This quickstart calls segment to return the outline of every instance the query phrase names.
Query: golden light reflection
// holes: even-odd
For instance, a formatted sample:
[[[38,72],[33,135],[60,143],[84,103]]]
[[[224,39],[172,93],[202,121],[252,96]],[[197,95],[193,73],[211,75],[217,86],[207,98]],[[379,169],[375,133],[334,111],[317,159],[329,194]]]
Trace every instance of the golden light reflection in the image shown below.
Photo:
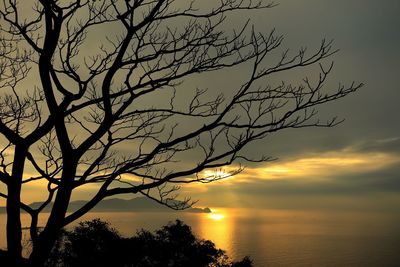
[[[219,221],[224,219],[225,217],[225,215],[224,214],[216,213],[210,213],[209,215],[208,213],[208,218],[213,219],[211,220]]]
[[[225,250],[230,250],[232,245],[232,241],[234,230],[234,220],[232,214],[230,214],[228,209],[213,209],[211,213],[207,214],[202,214],[201,218],[200,227],[200,236],[206,239],[211,240],[216,244],[216,246]]]

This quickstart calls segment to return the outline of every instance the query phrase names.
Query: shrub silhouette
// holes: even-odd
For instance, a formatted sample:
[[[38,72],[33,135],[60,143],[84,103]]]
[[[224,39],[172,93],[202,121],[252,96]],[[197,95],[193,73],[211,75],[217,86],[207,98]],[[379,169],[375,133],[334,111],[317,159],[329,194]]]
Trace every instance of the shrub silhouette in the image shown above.
[[[53,250],[50,258],[47,263],[47,266],[79,267],[80,266],[109,266],[162,267],[249,267],[253,266],[250,258],[246,257],[241,261],[237,262],[232,262],[223,250],[217,248],[212,241],[199,239],[193,234],[190,227],[179,220],[170,223],[154,233],[141,229],[135,236],[127,238],[122,237],[118,232],[107,223],[98,219],[82,222],[71,231],[64,230],[61,235]]]
[[[48,261],[47,266],[115,266],[114,262],[118,264],[117,266],[124,266],[120,264],[120,247],[122,244],[122,238],[115,229],[111,228],[109,224],[98,219],[93,219],[95,220],[82,222],[71,231],[63,230]]]

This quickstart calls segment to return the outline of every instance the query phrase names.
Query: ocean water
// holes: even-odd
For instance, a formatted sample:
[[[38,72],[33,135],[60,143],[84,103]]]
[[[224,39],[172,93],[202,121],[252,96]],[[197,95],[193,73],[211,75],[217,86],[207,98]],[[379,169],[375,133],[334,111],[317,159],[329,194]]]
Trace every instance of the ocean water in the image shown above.
[[[127,236],[132,235],[139,229],[155,230],[169,222],[179,218],[192,227],[198,237],[212,240],[218,247],[227,251],[228,255],[237,260],[248,255],[254,260],[255,266],[387,266],[400,266],[400,214],[373,212],[340,212],[310,211],[277,210],[235,209],[220,208],[214,209],[212,214],[207,214],[180,212],[132,212],[90,213],[81,220],[100,218],[107,221],[123,235]],[[0,247],[5,247],[5,214],[0,214]],[[23,219],[23,226],[29,226],[29,218],[24,214]],[[46,214],[42,219],[43,224]]]

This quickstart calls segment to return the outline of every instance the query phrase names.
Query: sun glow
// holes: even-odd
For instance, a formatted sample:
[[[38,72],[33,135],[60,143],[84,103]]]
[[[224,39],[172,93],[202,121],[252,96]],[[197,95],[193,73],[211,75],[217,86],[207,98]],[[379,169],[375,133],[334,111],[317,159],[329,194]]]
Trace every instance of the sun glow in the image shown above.
[[[202,173],[201,177],[204,181],[209,182],[219,180],[228,180],[233,177],[233,176],[235,173],[234,171],[216,170],[207,170],[203,172]]]
[[[206,177],[215,178],[226,178],[230,176],[231,174],[231,173],[223,171],[223,170],[214,171],[206,170],[204,173],[204,174]]]
[[[220,221],[224,219],[225,217],[225,215],[220,213],[210,213],[208,216],[208,218],[213,220],[216,221]]]

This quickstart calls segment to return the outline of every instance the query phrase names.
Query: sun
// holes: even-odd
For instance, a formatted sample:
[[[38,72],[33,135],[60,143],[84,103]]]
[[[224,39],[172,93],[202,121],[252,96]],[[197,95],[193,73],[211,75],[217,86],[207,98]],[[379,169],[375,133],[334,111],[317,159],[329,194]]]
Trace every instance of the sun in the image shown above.
[[[220,221],[224,219],[225,217],[226,216],[220,213],[212,213],[208,215],[208,218],[211,219],[215,221]]]
[[[206,170],[205,172],[204,170],[205,179],[208,180],[222,179],[226,179],[231,177],[232,175],[232,173],[224,171],[225,170],[210,171],[212,170]]]

